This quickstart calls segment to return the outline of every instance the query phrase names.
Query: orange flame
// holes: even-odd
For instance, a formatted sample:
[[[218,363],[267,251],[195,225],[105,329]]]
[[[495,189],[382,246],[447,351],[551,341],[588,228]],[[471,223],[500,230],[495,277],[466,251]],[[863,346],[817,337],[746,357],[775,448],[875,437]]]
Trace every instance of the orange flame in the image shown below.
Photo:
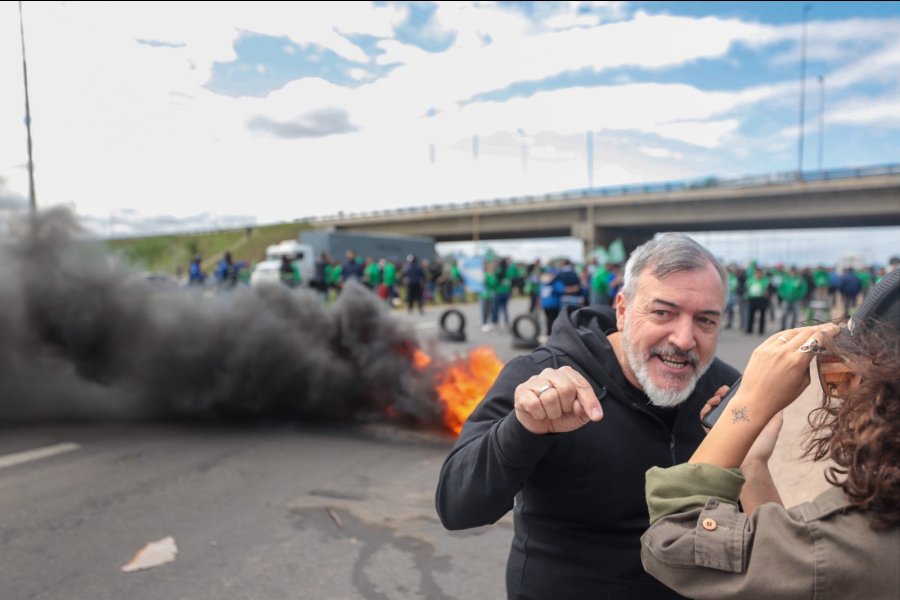
[[[412,357],[412,361],[413,365],[417,370],[421,370],[431,364],[432,358],[419,348],[415,349]]]
[[[485,395],[502,369],[502,363],[490,347],[478,347],[472,351],[468,357],[458,360],[445,371],[439,375],[437,389],[440,401],[444,406],[444,423],[448,430],[458,436],[466,419]]]

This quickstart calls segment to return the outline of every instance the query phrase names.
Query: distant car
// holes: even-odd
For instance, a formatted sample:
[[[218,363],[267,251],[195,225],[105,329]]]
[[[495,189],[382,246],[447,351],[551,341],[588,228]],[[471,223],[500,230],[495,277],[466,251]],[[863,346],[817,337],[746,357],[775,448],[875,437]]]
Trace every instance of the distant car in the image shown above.
[[[282,257],[288,256],[298,268],[302,279],[301,284],[305,286],[309,285],[315,274],[315,261],[312,247],[292,240],[288,240],[269,246],[266,251],[266,260],[256,264],[250,276],[250,284],[254,286],[264,284],[280,282],[280,272]]]
[[[253,286],[269,283],[278,283],[280,280],[280,260],[272,261],[266,261],[258,263],[254,268],[250,277],[250,284]]]

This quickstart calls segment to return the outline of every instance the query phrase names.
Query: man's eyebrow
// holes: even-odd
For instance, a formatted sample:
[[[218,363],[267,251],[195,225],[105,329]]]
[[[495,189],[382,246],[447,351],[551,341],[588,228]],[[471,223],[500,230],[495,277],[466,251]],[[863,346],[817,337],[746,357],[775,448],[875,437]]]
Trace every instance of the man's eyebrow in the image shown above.
[[[677,310],[680,308],[678,304],[673,302],[657,298],[651,299],[651,304],[657,303]],[[722,312],[714,309],[699,310],[696,314],[703,315],[721,316]]]

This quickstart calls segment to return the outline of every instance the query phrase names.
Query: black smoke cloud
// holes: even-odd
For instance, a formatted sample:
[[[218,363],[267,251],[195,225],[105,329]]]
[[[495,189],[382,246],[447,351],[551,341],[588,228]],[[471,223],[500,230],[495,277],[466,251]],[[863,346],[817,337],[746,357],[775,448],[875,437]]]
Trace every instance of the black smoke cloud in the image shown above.
[[[274,416],[307,419],[379,418],[388,414],[426,426],[438,426],[440,416],[430,375],[412,368],[412,353],[419,345],[411,329],[391,317],[381,302],[360,285],[348,285],[336,303],[325,308],[312,293],[278,286],[236,289],[223,294],[187,289],[159,289],[134,277],[99,245],[83,238],[70,211],[55,208],[23,223],[22,232],[0,250],[0,420],[91,419],[250,417]]]

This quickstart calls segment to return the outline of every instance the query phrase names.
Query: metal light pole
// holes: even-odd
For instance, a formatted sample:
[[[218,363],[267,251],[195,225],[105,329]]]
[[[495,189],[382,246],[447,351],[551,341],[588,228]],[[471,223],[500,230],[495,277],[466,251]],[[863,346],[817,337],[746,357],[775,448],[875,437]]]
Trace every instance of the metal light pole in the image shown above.
[[[825,105],[825,79],[823,75],[818,76],[820,97],[819,114],[818,159],[818,169],[821,174],[823,167],[824,139]]]
[[[804,125],[805,103],[806,58],[807,20],[807,14],[812,8],[812,4],[807,4],[803,6],[802,15],[801,57],[800,93],[799,106],[798,158],[797,179],[802,179],[803,165]]]
[[[32,154],[31,120],[28,87],[27,67],[25,49],[24,30],[22,12],[22,1],[18,3],[20,19],[20,31],[22,51],[22,57],[25,97],[25,120],[27,135],[27,147],[28,163],[29,185],[29,193],[30,209],[33,217],[36,213],[36,196],[34,180],[34,172]]]

